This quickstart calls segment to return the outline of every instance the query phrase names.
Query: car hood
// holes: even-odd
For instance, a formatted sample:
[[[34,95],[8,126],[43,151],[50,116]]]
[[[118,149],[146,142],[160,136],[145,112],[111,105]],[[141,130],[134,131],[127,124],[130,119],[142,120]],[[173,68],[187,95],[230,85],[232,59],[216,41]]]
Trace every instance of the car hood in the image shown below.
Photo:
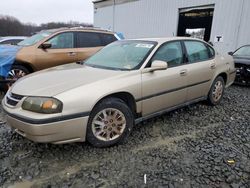
[[[234,61],[237,65],[237,63],[242,64],[250,65],[250,57],[248,56],[234,56],[233,59],[234,57]]]
[[[11,92],[19,95],[28,96],[54,96],[68,90],[84,85],[91,84],[98,81],[110,78],[117,75],[123,74],[127,71],[118,71],[110,70],[95,68],[83,65],[78,64],[70,64],[56,67],[34,73],[22,78],[15,83],[11,88]]]

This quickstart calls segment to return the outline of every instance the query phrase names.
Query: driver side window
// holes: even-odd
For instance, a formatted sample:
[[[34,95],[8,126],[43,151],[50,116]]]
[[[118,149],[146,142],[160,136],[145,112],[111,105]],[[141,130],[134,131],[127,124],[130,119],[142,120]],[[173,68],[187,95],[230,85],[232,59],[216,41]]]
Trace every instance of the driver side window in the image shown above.
[[[68,32],[66,33],[62,33],[57,35],[49,40],[47,41],[52,45],[51,49],[58,49],[73,48],[74,46],[74,34],[72,32]]]
[[[183,56],[182,47],[180,42],[169,42],[171,43],[167,43],[160,47],[158,51],[157,51],[153,57],[151,62],[156,61],[154,60],[159,60],[164,61],[168,63],[168,67],[173,67],[181,65],[183,62]]]

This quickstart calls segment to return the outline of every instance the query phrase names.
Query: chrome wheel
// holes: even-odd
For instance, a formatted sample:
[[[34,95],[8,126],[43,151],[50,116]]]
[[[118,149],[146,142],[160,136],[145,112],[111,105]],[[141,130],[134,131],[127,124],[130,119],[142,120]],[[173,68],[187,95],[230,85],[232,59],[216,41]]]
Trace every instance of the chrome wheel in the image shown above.
[[[96,114],[97,115],[93,118],[92,125],[92,131],[95,137],[100,140],[105,141],[111,141],[116,139],[124,132],[126,125],[126,120],[125,116],[122,112],[117,109],[111,108],[107,108]]]
[[[15,81],[22,77],[26,75],[26,74],[23,70],[19,69],[11,69],[8,73],[8,74],[7,78],[11,80],[14,80]]]
[[[218,80],[215,84],[214,87],[212,94],[213,100],[216,102],[220,100],[222,96],[223,92],[223,83],[222,82]]]

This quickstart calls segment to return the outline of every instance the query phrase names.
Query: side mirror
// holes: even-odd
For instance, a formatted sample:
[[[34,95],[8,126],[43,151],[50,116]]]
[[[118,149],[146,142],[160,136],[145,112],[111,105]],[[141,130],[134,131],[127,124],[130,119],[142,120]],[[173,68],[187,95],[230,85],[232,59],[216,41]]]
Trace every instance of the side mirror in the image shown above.
[[[164,61],[156,60],[154,61],[153,61],[150,68],[143,69],[145,70],[143,71],[144,73],[157,71],[158,70],[166,70],[168,67],[168,63]]]
[[[233,56],[233,52],[228,52],[229,55]]]
[[[47,49],[52,47],[52,44],[48,42],[44,42],[43,45],[42,43],[40,47],[43,49]]]

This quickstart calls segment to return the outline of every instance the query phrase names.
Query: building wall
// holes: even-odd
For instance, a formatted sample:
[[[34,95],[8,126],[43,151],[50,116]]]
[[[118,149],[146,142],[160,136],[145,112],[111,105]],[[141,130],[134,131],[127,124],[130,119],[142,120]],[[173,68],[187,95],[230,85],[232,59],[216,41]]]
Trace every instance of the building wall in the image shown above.
[[[250,19],[250,0],[140,0],[128,3],[118,4],[114,6],[108,6],[95,9],[94,20],[94,24],[96,27],[100,27],[116,31],[123,32],[126,38],[160,37],[165,37],[176,36],[178,27],[179,9],[197,6],[202,6],[214,4],[215,8],[210,41],[214,42],[214,38],[219,35],[223,35],[223,42],[219,43],[214,43],[216,48],[220,51],[225,52],[232,51],[241,45],[246,43],[250,43],[250,24],[248,23]]]
[[[250,0],[244,0],[244,3],[242,9],[242,18],[239,22],[238,24],[239,32],[237,38],[237,45],[235,46],[239,47],[243,45],[250,44]]]

